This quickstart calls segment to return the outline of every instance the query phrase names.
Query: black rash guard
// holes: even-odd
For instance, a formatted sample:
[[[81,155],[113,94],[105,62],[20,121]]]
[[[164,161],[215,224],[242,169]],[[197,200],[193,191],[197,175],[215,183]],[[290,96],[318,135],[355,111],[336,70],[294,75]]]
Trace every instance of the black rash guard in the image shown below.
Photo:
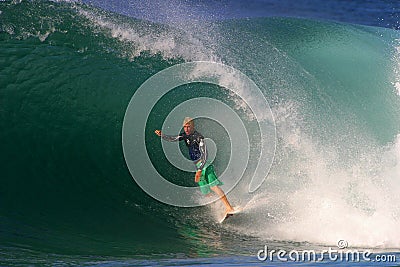
[[[171,136],[162,134],[162,138],[167,141],[171,142],[184,140],[186,145],[189,149],[189,154],[190,158],[195,164],[200,160],[201,162],[200,167],[199,165],[198,170],[202,170],[206,164],[207,156],[206,146],[204,141],[204,137],[198,132],[197,131],[193,131],[192,133],[188,135],[184,132],[180,134],[177,136]]]

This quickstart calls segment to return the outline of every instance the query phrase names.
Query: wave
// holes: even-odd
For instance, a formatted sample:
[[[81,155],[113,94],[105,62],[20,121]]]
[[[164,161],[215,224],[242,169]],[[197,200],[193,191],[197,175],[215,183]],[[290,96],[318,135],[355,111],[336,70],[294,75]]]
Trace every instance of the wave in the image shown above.
[[[185,252],[187,256],[226,253],[228,247],[241,248],[235,236],[292,242],[310,242],[321,245],[331,245],[339,239],[346,239],[351,245],[363,247],[399,248],[400,233],[397,228],[400,209],[398,198],[400,113],[398,32],[387,29],[301,19],[279,18],[235,19],[195,25],[170,25],[129,18],[75,2],[19,1],[11,3],[0,2],[0,41],[2,45],[0,66],[2,78],[0,114],[2,149],[2,169],[0,195],[2,249],[7,247],[57,252],[63,254],[85,253],[139,256],[162,255]],[[121,132],[124,113],[130,99],[139,86],[155,73],[175,64],[196,60],[207,60],[231,65],[253,79],[270,103],[277,129],[277,151],[271,171],[262,187],[251,195],[241,183],[228,195],[233,201],[247,206],[242,218],[221,226],[212,223],[210,208],[182,209],[161,204],[148,196],[135,184],[126,167],[121,144]],[[166,96],[149,118],[146,134],[160,126],[170,110],[182,101],[203,95],[219,99],[239,111],[244,109],[242,103],[218,86],[190,84]],[[170,174],[174,182],[191,181],[193,174],[174,170],[162,155],[156,166]],[[164,153],[158,140],[150,136],[146,144],[153,160]],[[229,159],[229,151],[219,148],[216,169],[223,171]],[[224,143],[225,134],[222,130],[214,135],[217,146]],[[227,239],[217,239],[222,231]],[[256,154],[249,157],[256,161]]]

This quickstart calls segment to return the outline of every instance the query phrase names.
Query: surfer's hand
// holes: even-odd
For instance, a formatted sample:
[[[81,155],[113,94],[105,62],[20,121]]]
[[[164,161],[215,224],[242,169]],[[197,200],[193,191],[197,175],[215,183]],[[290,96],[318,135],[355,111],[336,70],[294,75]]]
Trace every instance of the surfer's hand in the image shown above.
[[[201,175],[202,171],[200,170],[199,169],[196,173],[195,177],[195,181],[196,183],[199,182]]]
[[[155,130],[155,134],[159,136],[161,136],[161,131],[159,130]]]

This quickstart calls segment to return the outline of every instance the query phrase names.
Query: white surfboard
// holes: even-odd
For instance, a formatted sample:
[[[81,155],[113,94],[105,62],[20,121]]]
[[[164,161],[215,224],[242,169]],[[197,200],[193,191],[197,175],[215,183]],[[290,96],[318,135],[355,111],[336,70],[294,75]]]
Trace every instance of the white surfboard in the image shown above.
[[[243,208],[239,207],[234,207],[234,211],[233,212],[225,213],[224,212],[224,216],[219,220],[219,223],[223,223],[227,218],[234,216],[234,215],[239,213],[243,211]]]

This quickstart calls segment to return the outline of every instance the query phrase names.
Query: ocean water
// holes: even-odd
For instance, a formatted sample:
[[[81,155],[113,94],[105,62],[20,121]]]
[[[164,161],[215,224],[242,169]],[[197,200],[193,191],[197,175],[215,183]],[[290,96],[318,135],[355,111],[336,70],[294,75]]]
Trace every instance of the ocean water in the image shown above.
[[[251,266],[256,265],[341,265],[357,261],[330,258],[323,250],[371,252],[370,258],[358,261],[362,266],[398,265],[400,260],[400,198],[400,39],[398,17],[400,4],[393,1],[225,1],[0,1],[0,163],[0,266],[25,265],[171,266],[194,265]],[[137,132],[145,135],[143,143],[155,168],[174,184],[193,187],[193,173],[174,167],[170,157],[164,153],[164,144],[153,134],[180,104],[199,97],[217,100],[236,112],[248,131],[249,163],[238,184],[227,196],[232,202],[245,207],[243,212],[221,224],[216,222],[221,208],[217,202],[192,209],[165,204],[148,195],[132,177],[126,151],[133,150],[134,169],[145,165],[145,157],[136,146],[124,147],[123,136],[127,108],[133,96],[145,82],[159,72],[180,64],[199,61],[214,62],[235,68],[252,80],[268,103],[270,111],[256,101],[244,103],[222,85],[194,82],[178,86],[163,96],[154,106],[143,124],[134,126],[126,135],[134,140]],[[234,143],[224,126],[231,118],[216,110],[220,122],[199,117],[197,127],[215,146],[215,168],[220,175],[228,168],[233,150],[242,148],[244,143]],[[260,157],[260,129],[254,126],[254,113],[273,117],[274,133],[267,136],[266,143],[275,145],[272,165],[261,166],[267,173],[265,181],[253,192],[249,192],[248,183]],[[323,260],[279,260],[276,253],[273,259],[259,260],[266,247],[270,250],[298,251],[313,250]],[[244,84],[243,78],[229,76],[227,84],[241,88],[241,96],[258,99]],[[166,130],[173,134],[180,130],[166,125]],[[139,178],[154,179],[150,173]],[[205,198],[194,194],[195,202]],[[226,185],[232,183],[228,177],[223,180]],[[185,111],[196,113],[190,105]],[[147,108],[144,98],[139,104]]]

